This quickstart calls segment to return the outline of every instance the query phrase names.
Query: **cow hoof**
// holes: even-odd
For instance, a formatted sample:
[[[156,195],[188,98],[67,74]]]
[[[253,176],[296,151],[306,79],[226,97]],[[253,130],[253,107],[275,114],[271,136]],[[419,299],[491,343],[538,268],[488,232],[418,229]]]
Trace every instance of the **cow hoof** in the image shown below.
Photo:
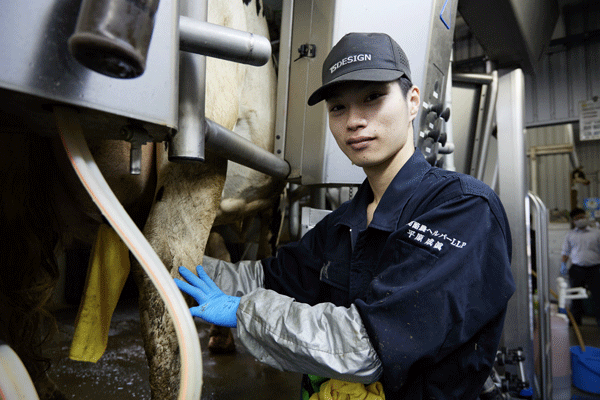
[[[210,353],[215,354],[221,354],[232,353],[236,351],[234,339],[230,328],[220,327],[212,325],[209,332],[209,336],[208,349]]]
[[[67,398],[61,391],[54,382],[47,374],[48,373],[43,373],[37,380],[35,383],[35,389],[37,393],[40,400],[67,400]],[[0,396],[1,399],[5,398]]]
[[[55,387],[48,390],[43,390],[40,392],[39,388],[38,391],[38,395],[40,399],[41,400],[67,400],[67,397],[57,388]]]
[[[61,391],[57,390],[51,395],[50,400],[67,400],[67,398]]]

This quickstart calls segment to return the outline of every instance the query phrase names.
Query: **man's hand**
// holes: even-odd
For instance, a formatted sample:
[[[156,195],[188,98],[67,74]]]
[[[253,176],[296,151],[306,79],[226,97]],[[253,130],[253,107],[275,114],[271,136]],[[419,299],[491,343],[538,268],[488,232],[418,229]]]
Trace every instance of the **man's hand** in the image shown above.
[[[560,272],[562,275],[566,275],[568,274],[568,270],[567,266],[565,262],[561,262]]]
[[[187,282],[174,278],[175,282],[180,290],[190,295],[197,301],[199,305],[190,309],[192,315],[201,318],[207,322],[213,324],[226,327],[235,328],[237,325],[236,313],[240,303],[240,298],[224,294],[204,271],[201,265],[197,265],[197,276],[184,267],[180,267],[179,271],[182,276]]]

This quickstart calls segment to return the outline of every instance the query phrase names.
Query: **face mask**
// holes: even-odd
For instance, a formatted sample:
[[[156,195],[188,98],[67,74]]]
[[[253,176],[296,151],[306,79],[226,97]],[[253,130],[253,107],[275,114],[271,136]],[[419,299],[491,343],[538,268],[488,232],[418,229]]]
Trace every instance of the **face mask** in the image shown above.
[[[576,227],[581,229],[586,227],[588,223],[588,221],[589,220],[585,219],[574,220],[574,224]]]

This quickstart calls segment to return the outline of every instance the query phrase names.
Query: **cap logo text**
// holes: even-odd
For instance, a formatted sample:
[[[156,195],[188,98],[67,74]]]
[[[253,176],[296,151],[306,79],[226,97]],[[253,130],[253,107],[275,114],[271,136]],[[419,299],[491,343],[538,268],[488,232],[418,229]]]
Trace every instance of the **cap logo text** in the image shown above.
[[[332,74],[340,67],[344,65],[356,62],[369,61],[371,60],[372,56],[371,54],[356,54],[358,55],[353,55],[346,57],[335,63],[330,67],[330,73]]]

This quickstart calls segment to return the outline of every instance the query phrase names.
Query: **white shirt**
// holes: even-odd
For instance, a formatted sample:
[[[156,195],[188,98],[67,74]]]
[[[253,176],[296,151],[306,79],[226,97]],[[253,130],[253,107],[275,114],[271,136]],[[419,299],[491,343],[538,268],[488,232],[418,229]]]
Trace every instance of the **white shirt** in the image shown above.
[[[572,263],[581,266],[591,266],[600,264],[600,230],[594,228],[586,227],[582,229],[576,228],[569,231],[565,238],[562,249],[562,255],[570,257]]]

